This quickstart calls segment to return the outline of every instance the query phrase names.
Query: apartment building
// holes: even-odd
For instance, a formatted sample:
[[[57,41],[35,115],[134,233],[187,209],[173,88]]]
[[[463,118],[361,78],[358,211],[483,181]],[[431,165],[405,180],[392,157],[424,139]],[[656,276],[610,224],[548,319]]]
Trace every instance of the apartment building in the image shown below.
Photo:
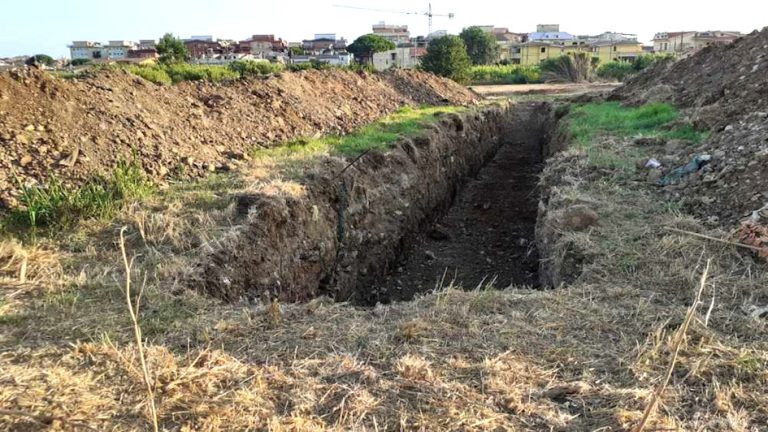
[[[544,24],[537,26],[536,32],[529,33],[524,37],[502,45],[501,55],[502,59],[507,58],[512,64],[535,65],[547,59],[554,58],[564,55],[583,53],[588,55],[602,63],[614,60],[631,60],[644,53],[642,44],[637,41],[636,35],[623,33],[607,32],[598,35],[576,36],[567,32],[560,31],[559,24]]]
[[[398,47],[393,50],[378,53],[374,53],[373,58],[373,65],[376,70],[381,71],[393,68],[398,68],[409,69],[417,67],[421,63],[421,59],[426,53],[426,47]]]
[[[132,61],[136,59],[149,59],[157,57],[156,40],[141,40],[137,43],[132,41],[124,40],[112,40],[104,44],[93,41],[74,41],[68,47],[70,50],[70,56],[72,60],[82,59],[96,62],[103,61]]]
[[[411,37],[407,25],[389,25],[382,21],[382,22],[372,25],[373,34],[374,34],[394,43],[397,46],[411,43]]]
[[[662,32],[655,35],[653,40],[654,44],[654,52],[661,53],[671,53],[679,55],[686,56],[698,51],[708,46],[714,45],[731,43],[743,35],[739,32],[733,31],[680,31],[678,32]]]

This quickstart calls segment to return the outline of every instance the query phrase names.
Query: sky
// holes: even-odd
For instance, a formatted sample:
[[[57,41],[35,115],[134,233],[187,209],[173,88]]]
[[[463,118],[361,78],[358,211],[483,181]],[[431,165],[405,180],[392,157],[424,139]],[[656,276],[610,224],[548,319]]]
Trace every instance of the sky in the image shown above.
[[[75,39],[93,41],[155,39],[168,31],[183,38],[195,35],[212,35],[217,38],[242,40],[253,34],[274,34],[290,41],[312,38],[315,33],[335,33],[350,40],[371,31],[371,25],[380,22],[409,25],[412,36],[426,34],[428,27],[427,16],[422,16],[339,8],[334,5],[401,11],[424,12],[428,9],[429,0],[279,0],[275,1],[243,0],[131,0],[123,2],[100,0],[0,0],[0,57],[44,53],[57,57],[68,57],[68,44]],[[692,30],[732,30],[748,32],[768,25],[768,0],[733,0],[726,2],[679,0],[648,0],[633,2],[610,0],[592,0],[588,2],[552,0],[541,1],[433,0],[434,14],[454,13],[456,18],[434,17],[434,30],[447,30],[454,35],[470,25],[491,25],[508,28],[515,32],[532,32],[539,23],[560,23],[561,30],[574,34],[597,34],[607,31],[636,34],[641,42],[648,44],[655,33],[665,31]]]

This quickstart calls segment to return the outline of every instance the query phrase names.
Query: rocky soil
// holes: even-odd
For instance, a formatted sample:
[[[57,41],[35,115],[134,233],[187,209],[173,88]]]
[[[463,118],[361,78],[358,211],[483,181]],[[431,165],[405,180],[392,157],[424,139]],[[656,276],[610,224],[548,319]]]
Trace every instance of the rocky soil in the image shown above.
[[[248,151],[261,146],[272,146],[299,137],[333,133],[346,133],[404,105],[472,104],[478,99],[475,94],[451,81],[418,71],[399,71],[383,74],[370,74],[341,71],[307,71],[259,80],[247,80],[226,84],[198,82],[161,87],[125,72],[105,71],[81,79],[67,80],[34,70],[16,70],[0,75],[0,207],[14,205],[20,184],[37,184],[53,175],[69,183],[77,183],[96,173],[109,171],[120,159],[130,159],[134,153],[147,173],[158,180],[173,175],[202,176],[209,172],[231,169],[248,157]]]
[[[768,90],[768,28],[744,37],[729,45],[706,48],[693,56],[678,62],[661,64],[636,77],[613,93],[612,98],[631,104],[651,102],[668,102],[682,108],[688,119],[698,129],[712,131],[709,137],[701,146],[687,146],[683,143],[673,141],[665,153],[671,163],[684,164],[697,155],[710,155],[713,160],[699,171],[664,189],[668,194],[683,201],[687,210],[713,224],[729,227],[753,215],[764,223],[768,221],[759,214],[768,202]]]

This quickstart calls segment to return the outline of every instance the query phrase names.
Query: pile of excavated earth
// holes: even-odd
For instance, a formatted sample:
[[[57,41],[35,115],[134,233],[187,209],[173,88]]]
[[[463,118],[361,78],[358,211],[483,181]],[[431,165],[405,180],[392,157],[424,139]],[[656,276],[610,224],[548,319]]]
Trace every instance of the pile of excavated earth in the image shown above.
[[[665,190],[673,198],[683,200],[687,210],[714,225],[730,227],[747,219],[764,224],[767,220],[761,214],[768,204],[768,122],[768,28],[744,37],[729,45],[711,46],[682,61],[663,63],[636,77],[613,93],[612,98],[635,105],[651,102],[671,103],[683,109],[690,122],[700,130],[711,131],[709,137],[698,147],[685,142],[664,143],[667,153],[659,155],[669,163],[661,170],[669,170],[689,162],[698,156],[710,161],[697,171],[665,186]]]
[[[347,71],[308,71],[230,83],[187,82],[172,86],[159,86],[123,71],[104,71],[76,79],[62,79],[30,68],[0,74],[0,203],[10,206],[15,204],[20,185],[43,183],[51,174],[68,183],[77,183],[95,174],[110,171],[118,161],[135,157],[150,176],[158,180],[171,175],[202,176],[209,172],[230,170],[247,159],[250,150],[276,145],[292,139],[327,134],[345,134],[405,105],[467,105],[477,100],[475,94],[449,80],[418,71],[394,71],[383,74],[356,73]]]

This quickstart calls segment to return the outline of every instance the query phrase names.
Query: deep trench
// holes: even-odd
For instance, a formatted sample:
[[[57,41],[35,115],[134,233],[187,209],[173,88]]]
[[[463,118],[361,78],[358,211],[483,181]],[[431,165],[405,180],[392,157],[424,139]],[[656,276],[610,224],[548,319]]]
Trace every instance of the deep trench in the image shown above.
[[[467,289],[505,288],[515,286],[539,287],[539,255],[536,248],[535,235],[539,199],[538,178],[544,163],[544,155],[549,143],[551,123],[532,107],[519,110],[494,157],[475,174],[465,179],[444,209],[436,214],[424,230],[405,242],[396,262],[391,264],[386,275],[375,283],[361,288],[358,293],[366,292],[358,299],[366,305],[412,300],[415,295],[451,286]]]

